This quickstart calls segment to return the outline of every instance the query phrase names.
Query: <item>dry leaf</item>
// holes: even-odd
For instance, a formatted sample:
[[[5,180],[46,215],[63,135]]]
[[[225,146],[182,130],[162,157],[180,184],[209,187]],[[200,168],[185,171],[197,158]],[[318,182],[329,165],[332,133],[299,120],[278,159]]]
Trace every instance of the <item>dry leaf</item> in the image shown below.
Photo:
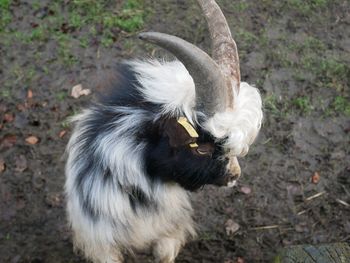
[[[34,145],[38,143],[39,141],[39,139],[35,136],[30,136],[26,138],[25,141],[29,144]]]
[[[21,112],[26,110],[26,109],[25,105],[21,104],[17,104],[16,107],[20,112],[21,110]]]
[[[27,98],[30,99],[33,97],[33,93],[31,89],[30,88],[27,92]]]
[[[244,258],[240,257],[237,257],[236,261],[234,262],[237,263],[245,263],[245,262]]]
[[[45,199],[46,203],[47,204],[52,207],[61,207],[63,202],[63,199],[61,194],[59,193],[49,193],[46,197]]]
[[[320,174],[317,172],[315,172],[312,177],[311,180],[313,184],[318,184],[318,183],[320,180]]]
[[[251,188],[247,186],[242,186],[240,189],[241,192],[248,195],[249,194],[252,192]]]
[[[61,132],[60,130],[59,137],[62,138],[65,136],[65,135],[67,131],[66,130],[62,130]]]
[[[20,210],[24,208],[26,204],[25,200],[23,199],[20,199],[16,200],[16,206],[15,204],[16,210]]]
[[[85,95],[85,96],[91,94],[91,90],[89,89],[83,89],[83,86],[80,84],[77,85],[72,88],[71,95],[73,98],[78,99],[80,96]]]
[[[6,168],[5,161],[2,159],[0,159],[0,173],[4,172]]]
[[[7,106],[3,104],[0,104],[0,112],[6,112],[7,110]]]
[[[1,146],[9,148],[13,146],[16,142],[16,135],[15,135],[7,134],[9,135],[5,135],[0,141],[0,144]]]
[[[239,229],[239,225],[231,219],[230,219],[226,221],[225,226],[226,233],[227,235],[231,235],[238,231]]]
[[[27,160],[25,156],[24,155],[20,155],[15,157],[15,166],[16,164],[15,170],[16,172],[20,172],[20,173],[27,169],[28,165],[27,167]]]
[[[11,113],[7,113],[5,114],[4,115],[4,121],[10,123],[8,122],[12,122],[14,119],[14,115]]]

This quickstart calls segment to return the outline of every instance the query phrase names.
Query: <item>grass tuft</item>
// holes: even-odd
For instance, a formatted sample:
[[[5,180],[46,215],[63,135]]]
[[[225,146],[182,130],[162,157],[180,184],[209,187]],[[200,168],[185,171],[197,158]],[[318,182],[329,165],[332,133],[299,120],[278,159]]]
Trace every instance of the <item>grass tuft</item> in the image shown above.
[[[339,114],[343,114],[347,116],[350,116],[350,103],[349,99],[346,98],[341,96],[337,96],[334,100],[332,104],[333,105],[331,105],[335,112]]]
[[[310,99],[308,97],[304,96],[303,97],[299,97],[292,100],[292,104],[295,106],[304,113],[310,113],[312,111],[313,107],[311,104]]]

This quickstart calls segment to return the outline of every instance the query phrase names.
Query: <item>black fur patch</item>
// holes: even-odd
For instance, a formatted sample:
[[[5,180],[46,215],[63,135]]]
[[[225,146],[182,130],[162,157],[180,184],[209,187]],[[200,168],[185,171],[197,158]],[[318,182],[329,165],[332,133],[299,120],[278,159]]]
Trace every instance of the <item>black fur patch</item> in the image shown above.
[[[130,204],[134,212],[137,213],[137,209],[139,208],[143,208],[147,207],[147,208],[151,207],[152,202],[151,201],[141,189],[135,186],[131,186],[133,187],[129,187],[127,190],[128,195]]]
[[[227,170],[226,168],[228,160],[224,158],[224,151],[220,144],[214,141],[210,134],[201,129],[197,129],[199,136],[197,140],[197,144],[206,143],[210,143],[215,146],[212,156],[201,156],[193,153],[193,150],[187,145],[176,148],[170,146],[168,138],[162,134],[158,134],[158,136],[153,135],[152,139],[148,145],[145,155],[147,174],[153,179],[167,182],[171,181],[179,183],[183,187],[188,190],[193,191],[201,187],[206,184],[214,184],[226,176]]]
[[[153,104],[147,101],[143,98],[142,94],[139,89],[140,84],[137,79],[136,74],[133,70],[130,65],[126,64],[118,64],[112,74],[106,78],[111,78],[105,82],[107,83],[99,92],[97,96],[98,100],[102,105],[111,106],[120,106],[129,107],[148,110],[156,113],[160,109],[159,105]]]
[[[99,219],[99,212],[91,206],[91,189],[87,189],[85,182],[93,182],[97,180],[103,180],[104,184],[113,183],[113,177],[109,168],[100,167],[101,160],[102,156],[98,156],[93,146],[98,142],[98,136],[106,134],[113,129],[117,128],[114,123],[126,113],[116,111],[116,107],[131,107],[134,109],[144,109],[150,112],[158,111],[160,106],[144,101],[142,96],[137,87],[139,84],[136,78],[135,72],[132,71],[131,67],[125,64],[119,64],[116,68],[114,72],[107,81],[109,84],[104,87],[105,88],[98,96],[98,102],[93,104],[90,108],[92,112],[87,119],[81,121],[79,125],[84,128],[84,132],[78,136],[77,144],[72,147],[78,147],[79,154],[75,158],[74,162],[79,164],[75,184],[79,197],[81,203],[85,212],[94,220]],[[138,206],[148,205],[144,194],[137,189],[132,191],[132,195],[130,198],[130,203],[134,209]],[[139,134],[143,134],[143,129],[139,126],[140,130]],[[135,141],[139,139],[144,136],[135,137]],[[89,194],[84,196],[84,192]]]

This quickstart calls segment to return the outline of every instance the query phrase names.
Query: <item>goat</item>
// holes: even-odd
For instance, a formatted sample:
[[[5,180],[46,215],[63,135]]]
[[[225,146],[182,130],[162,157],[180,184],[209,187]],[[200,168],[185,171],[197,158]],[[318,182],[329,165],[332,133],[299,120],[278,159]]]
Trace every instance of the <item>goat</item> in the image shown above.
[[[74,246],[84,252],[86,257],[94,262],[107,263],[121,263],[124,254],[152,248],[157,262],[166,263],[174,262],[180,249],[188,239],[195,237],[196,233],[189,193],[209,184],[221,186],[234,186],[241,172],[237,157],[244,156],[260,130],[262,119],[262,104],[260,95],[257,89],[240,80],[238,52],[225,18],[215,0],[197,0],[208,22],[213,51],[212,58],[199,48],[178,37],[154,32],[141,33],[139,37],[143,40],[153,43],[171,52],[178,60],[170,62],[152,60],[123,62],[117,66],[109,91],[101,96],[98,101],[73,119],[75,127],[67,147],[66,181],[65,188],[68,219],[73,230]]]

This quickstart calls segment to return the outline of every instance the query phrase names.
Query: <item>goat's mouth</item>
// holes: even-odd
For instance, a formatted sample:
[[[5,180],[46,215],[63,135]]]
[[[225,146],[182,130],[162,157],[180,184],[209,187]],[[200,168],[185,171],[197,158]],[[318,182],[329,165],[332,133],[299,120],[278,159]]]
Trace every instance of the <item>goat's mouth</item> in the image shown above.
[[[226,186],[226,187],[231,188],[237,185],[237,180],[232,180],[228,182]]]
[[[241,175],[233,175],[229,173],[218,180],[213,184],[219,187],[226,187],[231,188],[235,186],[236,186],[238,180],[240,176]]]

